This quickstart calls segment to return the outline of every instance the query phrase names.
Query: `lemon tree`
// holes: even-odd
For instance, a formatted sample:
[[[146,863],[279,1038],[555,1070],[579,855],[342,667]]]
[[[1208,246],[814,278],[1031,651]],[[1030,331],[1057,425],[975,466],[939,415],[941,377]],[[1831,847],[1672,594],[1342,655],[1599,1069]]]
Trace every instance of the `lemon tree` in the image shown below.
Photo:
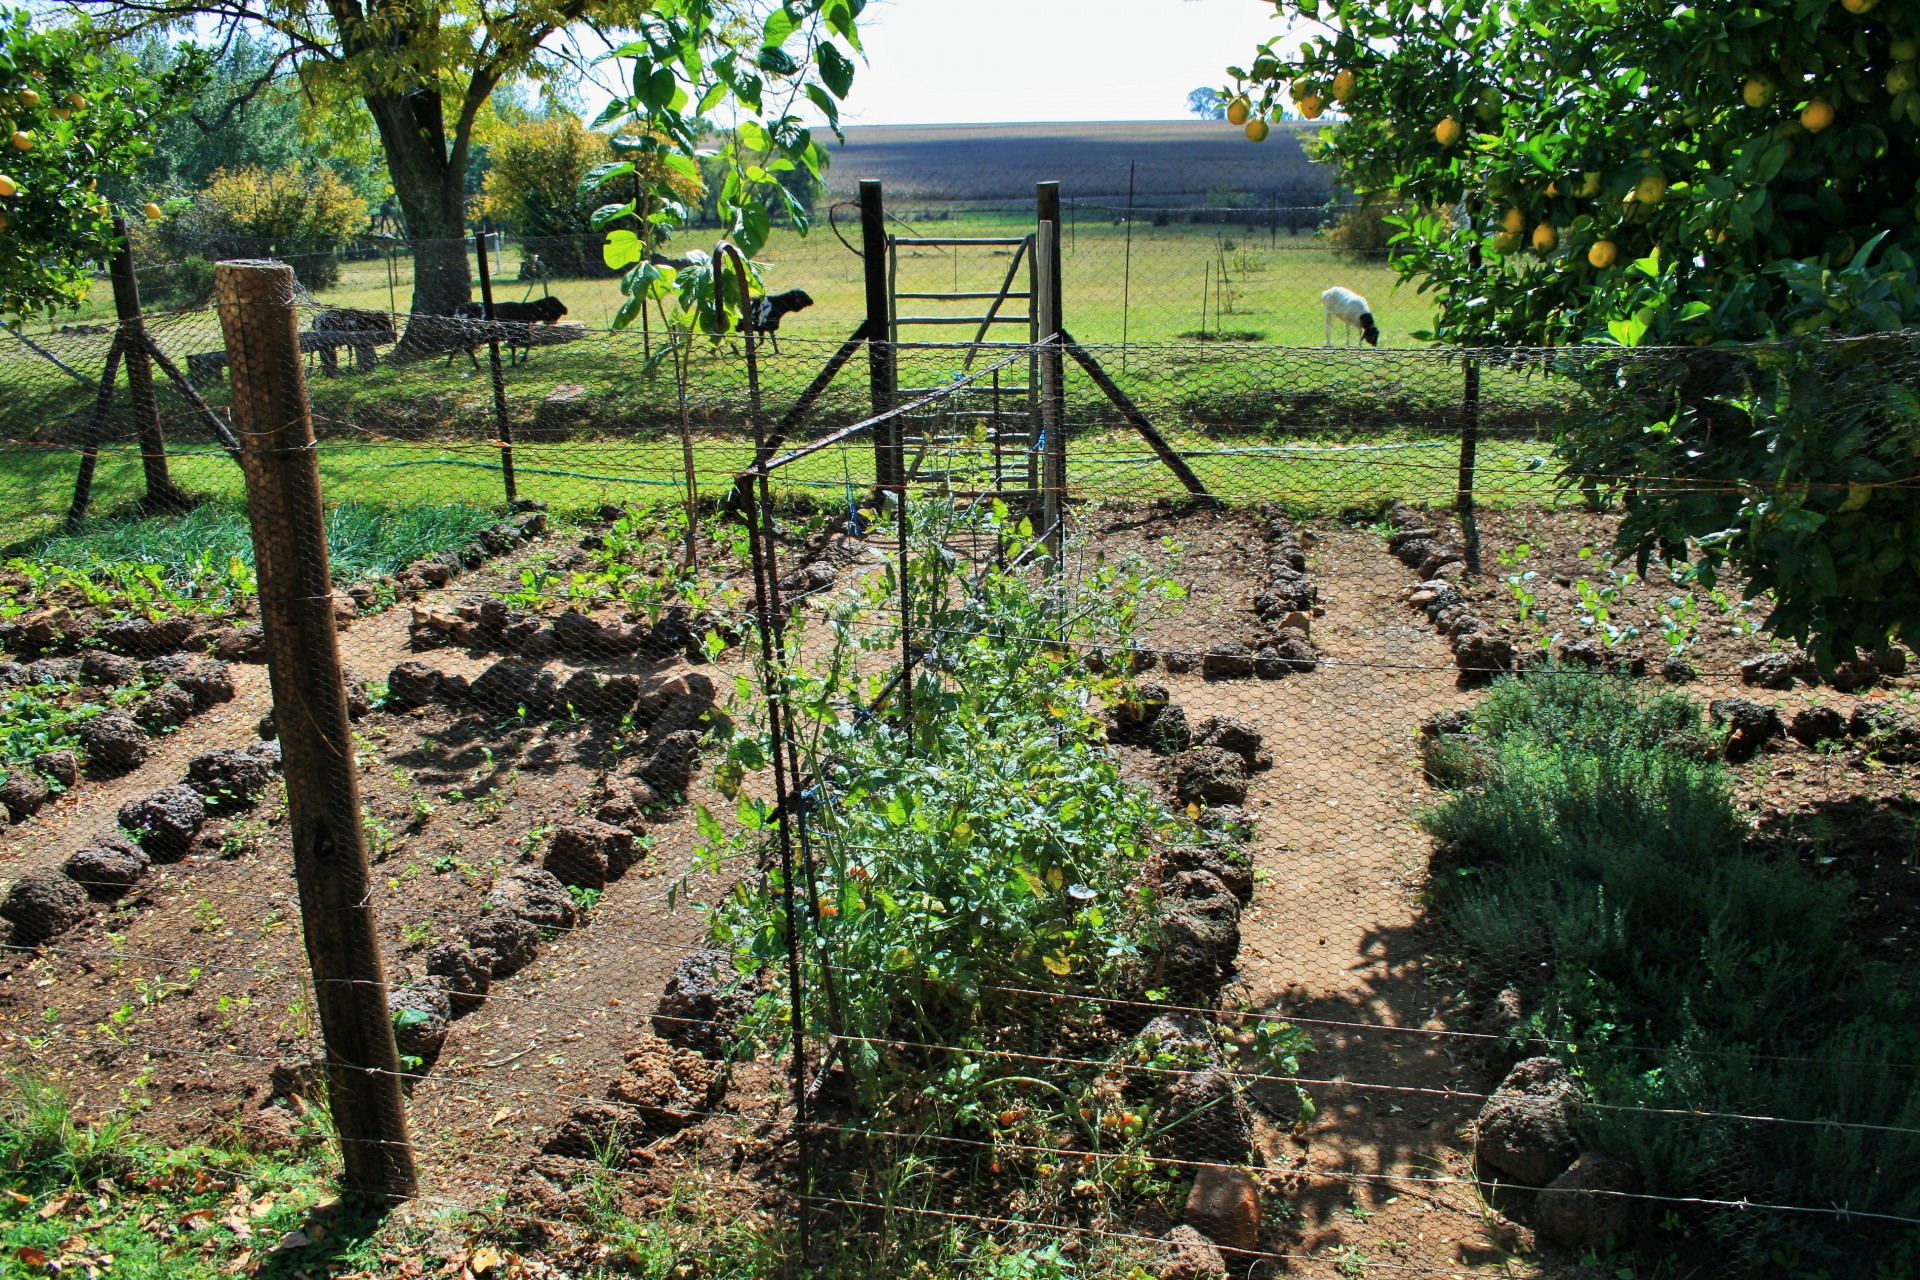
[[[1608,476],[1627,513],[1619,551],[1643,557],[1689,550],[1709,576],[1728,563],[1776,601],[1771,626],[1832,661],[1920,629],[1920,490],[1904,482],[1920,469],[1920,418],[1898,372],[1901,348],[1880,340],[1734,352],[1733,344],[1883,334],[1919,323],[1920,5],[1912,0],[1702,0],[1682,7],[1636,0],[1476,2],[1445,0],[1276,0],[1292,34],[1265,43],[1224,89],[1264,117],[1291,101],[1337,98],[1344,120],[1321,133],[1322,154],[1357,192],[1403,205],[1390,253],[1400,276],[1437,300],[1430,340],[1473,345],[1729,348],[1709,359],[1670,355],[1626,368],[1647,389],[1618,420],[1570,424],[1561,451],[1569,474]]]
[[[128,56],[95,47],[84,23],[55,25],[21,10],[0,12],[0,322],[15,323],[30,315],[75,303],[85,296],[92,264],[113,250],[112,209],[98,189],[104,179],[129,176],[147,149],[146,134],[199,68],[189,59],[161,79],[144,75]]]

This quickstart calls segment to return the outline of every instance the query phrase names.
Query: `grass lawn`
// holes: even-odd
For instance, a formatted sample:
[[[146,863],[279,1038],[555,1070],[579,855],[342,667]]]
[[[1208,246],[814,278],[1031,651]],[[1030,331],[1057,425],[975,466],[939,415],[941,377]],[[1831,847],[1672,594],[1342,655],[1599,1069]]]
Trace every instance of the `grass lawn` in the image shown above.
[[[1452,441],[1371,438],[1365,444],[1301,441],[1279,444],[1217,439],[1196,433],[1175,433],[1174,447],[1192,453],[1192,466],[1215,494],[1231,502],[1283,501],[1304,512],[1366,508],[1396,497],[1416,502],[1448,502],[1454,489],[1457,453]],[[321,449],[322,484],[330,503],[394,510],[435,507],[489,508],[503,501],[498,449],[483,444],[389,442],[328,444]],[[677,439],[662,437],[515,447],[520,495],[546,501],[558,513],[591,509],[603,501],[670,500],[680,492],[681,451]],[[51,449],[0,450],[0,514],[13,548],[54,531],[64,515],[73,479],[73,454]],[[1070,483],[1082,498],[1142,501],[1184,493],[1177,481],[1131,433],[1076,437],[1069,456]],[[1482,492],[1488,503],[1551,503],[1557,494],[1550,471],[1538,465],[1543,446],[1531,441],[1483,441],[1479,457]],[[820,451],[779,472],[778,486],[785,492],[833,495],[850,485],[859,492],[872,480],[873,450],[866,440]],[[240,471],[222,453],[199,451],[173,459],[176,480],[195,493],[236,502],[244,495]],[[139,458],[127,449],[103,452],[96,482],[95,510],[104,513],[131,505],[143,491]],[[701,491],[717,495],[753,457],[749,439],[704,438],[695,445]],[[985,473],[992,455],[982,447],[969,446],[930,453],[920,471]],[[972,488],[977,480],[959,478],[955,487]]]

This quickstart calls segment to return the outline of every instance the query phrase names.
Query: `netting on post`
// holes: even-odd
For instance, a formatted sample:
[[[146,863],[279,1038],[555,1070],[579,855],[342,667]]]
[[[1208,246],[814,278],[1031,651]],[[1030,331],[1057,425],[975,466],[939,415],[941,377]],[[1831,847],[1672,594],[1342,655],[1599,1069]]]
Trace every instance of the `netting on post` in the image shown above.
[[[326,550],[357,813],[331,815],[357,831],[423,1210],[476,1209],[468,1242],[565,1267],[765,1245],[761,1262],[872,1271],[901,1256],[963,1274],[1051,1252],[1089,1276],[1209,1268],[1445,1275],[1497,1259],[1539,1273],[1644,1246],[1690,1257],[1877,1258],[1920,1216],[1911,1017],[1915,722],[1902,644],[1805,655],[1762,629],[1777,600],[1700,555],[1745,528],[1780,538],[1771,583],[1835,611],[1906,572],[1841,556],[1828,594],[1784,510],[1835,522],[1904,520],[1913,487],[1912,336],[1681,351],[1353,349],[1121,337],[1071,307],[1059,342],[1064,475],[1050,527],[1035,345],[873,345],[833,293],[749,341],[576,324],[605,280],[521,283],[509,247],[494,301],[567,300],[559,321],[406,315],[405,249],[340,263],[380,274],[357,294],[299,284],[289,334],[311,412]],[[151,450],[124,378],[89,434],[118,329],[0,340],[19,415],[0,466],[24,493],[0,634],[6,715],[8,1062],[53,1075],[86,1120],[124,1111],[141,1131],[338,1161],[284,779],[245,476],[226,448],[238,387],[214,310],[147,311],[140,326],[200,403],[150,355],[169,478],[191,503],[141,505]],[[88,515],[63,521],[90,440],[98,440]],[[897,399],[876,406],[867,363],[896,368]]]

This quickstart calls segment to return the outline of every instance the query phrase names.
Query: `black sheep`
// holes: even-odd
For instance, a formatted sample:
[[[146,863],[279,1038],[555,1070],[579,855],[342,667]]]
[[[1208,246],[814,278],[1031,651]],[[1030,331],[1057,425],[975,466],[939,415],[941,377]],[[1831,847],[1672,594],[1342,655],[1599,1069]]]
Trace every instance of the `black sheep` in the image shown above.
[[[566,306],[558,297],[549,296],[532,302],[501,302],[494,304],[494,323],[505,326],[504,341],[507,346],[510,364],[514,362],[516,348],[523,349],[530,357],[530,328],[535,324],[552,325],[569,313]],[[465,321],[484,321],[485,313],[484,303],[468,302],[455,307],[454,318]],[[477,369],[477,337],[469,329],[463,347]],[[450,364],[457,350],[449,355]]]
[[[779,294],[751,300],[740,326],[742,332],[766,334],[774,352],[778,353],[777,334],[783,316],[802,310],[813,305],[813,299],[803,290],[796,289]]]

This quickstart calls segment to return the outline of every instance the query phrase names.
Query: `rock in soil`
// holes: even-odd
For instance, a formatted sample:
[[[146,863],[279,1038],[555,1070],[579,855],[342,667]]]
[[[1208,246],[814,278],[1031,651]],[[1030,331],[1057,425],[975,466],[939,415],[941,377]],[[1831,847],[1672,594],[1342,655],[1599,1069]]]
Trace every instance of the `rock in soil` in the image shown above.
[[[1680,684],[1689,683],[1697,679],[1697,673],[1691,661],[1681,654],[1675,653],[1668,655],[1661,663],[1659,675],[1670,684]]]
[[[422,953],[422,961],[426,974],[438,980],[447,993],[452,1011],[456,1015],[468,1013],[481,1006],[490,987],[492,954],[479,952],[460,942],[437,944]]]
[[[230,670],[227,664],[215,658],[195,658],[172,676],[173,683],[186,691],[193,697],[196,710],[204,710],[213,705],[231,700],[235,693]]]
[[[1742,682],[1749,685],[1778,690],[1788,689],[1792,687],[1797,664],[1793,656],[1786,653],[1770,653],[1743,660],[1739,666]]]
[[[1788,731],[1793,738],[1811,748],[1822,742],[1841,739],[1847,736],[1847,719],[1838,709],[1827,706],[1816,706],[1803,709],[1795,715]]]
[[[1185,674],[1194,670],[1196,663],[1196,655],[1186,650],[1169,650],[1164,652],[1162,660],[1165,670],[1170,674]]]
[[[82,657],[80,669],[81,681],[85,684],[99,687],[116,686],[128,683],[140,676],[140,665],[132,658],[103,651],[92,651]]]
[[[1515,657],[1514,646],[1503,637],[1491,632],[1474,632],[1461,635],[1455,639],[1453,649],[1456,664],[1463,676],[1484,677],[1507,671],[1512,667]]]
[[[94,635],[105,647],[139,657],[149,657],[175,651],[186,643],[194,630],[194,621],[187,617],[172,617],[156,621],[145,619],[116,619],[102,622],[95,628]]]
[[[146,761],[149,748],[149,735],[127,715],[117,712],[107,712],[87,720],[79,730],[80,741],[90,766],[97,769],[112,771],[126,771],[137,767]]]
[[[625,1072],[608,1088],[607,1100],[633,1108],[648,1127],[668,1132],[702,1120],[725,1092],[725,1068],[688,1049],[651,1038],[625,1054]]]
[[[1207,651],[1202,660],[1202,673],[1206,679],[1226,679],[1247,677],[1253,675],[1255,668],[1255,655],[1253,650],[1240,641],[1228,641]]]
[[[388,1003],[393,1020],[396,1047],[403,1058],[410,1057],[430,1063],[440,1050],[449,1032],[451,1013],[449,994],[436,981],[411,983],[390,993]]]
[[[632,1110],[609,1102],[588,1100],[575,1105],[541,1149],[547,1154],[565,1156],[586,1160],[597,1160],[622,1152],[643,1131],[644,1125]]]
[[[498,911],[481,917],[470,925],[466,932],[466,940],[476,955],[488,960],[488,969],[493,978],[506,978],[530,964],[537,955],[542,939],[540,929],[529,921],[505,911]]]
[[[1193,733],[1184,709],[1177,705],[1169,705],[1154,718],[1148,732],[1150,748],[1157,754],[1165,756],[1176,756],[1190,749],[1193,744]]]
[[[1573,1136],[1572,1119],[1584,1100],[1580,1089],[1559,1059],[1538,1056],[1518,1063],[1484,1105],[1476,1123],[1475,1156],[1485,1172],[1530,1186],[1544,1186],[1564,1171],[1579,1152]]]
[[[1154,1274],[1159,1280],[1225,1280],[1227,1273],[1224,1260],[1212,1241],[1193,1226],[1183,1225],[1174,1228],[1165,1235],[1166,1255]]]
[[[564,884],[590,889],[604,889],[607,883],[622,876],[636,860],[633,834],[623,827],[588,819],[580,819],[560,825],[555,831],[543,862],[544,868]]]
[[[79,759],[73,751],[64,749],[39,753],[33,760],[34,769],[63,788],[71,788],[77,785],[79,774]]]
[[[1636,1215],[1634,1194],[1641,1189],[1632,1167],[1603,1153],[1588,1151],[1540,1191],[1534,1207],[1538,1235],[1571,1250],[1599,1250],[1627,1246]]]
[[[0,807],[4,807],[9,821],[20,822],[36,813],[51,798],[52,790],[48,783],[29,767],[17,765],[6,771],[5,781],[0,784]]]
[[[1253,1253],[1259,1251],[1261,1219],[1258,1191],[1250,1176],[1243,1170],[1220,1164],[1205,1164],[1198,1169],[1185,1206],[1184,1219],[1209,1239],[1224,1253]]]
[[[1154,1146],[1162,1156],[1183,1161],[1234,1164],[1246,1161],[1251,1153],[1252,1118],[1232,1075],[1217,1069],[1172,1073],[1157,1092]]]
[[[1217,747],[1239,756],[1250,771],[1263,745],[1262,734],[1245,721],[1229,715],[1212,715],[1202,720],[1193,730],[1194,745]]]
[[[754,1007],[754,997],[726,951],[708,948],[694,951],[683,957],[668,981],[650,1022],[656,1035],[673,1044],[716,1057],[724,1055],[737,1037],[741,1023]]]
[[[1160,921],[1165,937],[1159,985],[1167,986],[1181,998],[1194,998],[1216,989],[1223,975],[1233,967],[1240,944],[1240,902],[1218,878],[1205,871],[1181,871],[1165,887],[1160,903]]]
[[[398,664],[390,671],[388,681],[388,706],[396,711],[432,704],[440,694],[442,676],[439,670],[417,660],[409,660]]]
[[[187,783],[204,797],[209,807],[218,810],[238,810],[249,806],[271,786],[275,765],[265,756],[250,749],[222,748],[198,754],[188,764]]]
[[[1169,763],[1175,797],[1182,804],[1215,805],[1239,805],[1245,801],[1248,786],[1245,766],[1240,756],[1216,746],[1200,746],[1173,758]]]
[[[0,916],[13,924],[11,943],[17,946],[35,946],[68,930],[86,917],[89,899],[79,884],[60,872],[47,867],[27,872],[13,883],[4,901],[0,901]]]
[[[1736,763],[1751,759],[1766,743],[1781,734],[1782,724],[1778,711],[1770,705],[1740,698],[1713,699],[1709,705],[1710,720],[1717,725],[1726,725],[1729,730],[1724,749],[1726,759]]]
[[[183,783],[157,789],[122,806],[118,814],[119,826],[134,836],[153,860],[161,862],[176,861],[185,856],[206,818],[206,803],[198,792]]]
[[[214,639],[213,653],[218,660],[229,662],[260,662],[266,659],[266,648],[263,629],[258,623],[223,630]]]
[[[148,731],[159,733],[185,723],[193,715],[196,705],[191,693],[169,680],[155,688],[136,710],[135,717]]]
[[[1920,716],[1904,713],[1892,707],[1863,704],[1855,708],[1849,720],[1849,733],[1883,760],[1897,762],[1920,754]]]
[[[113,901],[124,895],[144,876],[151,861],[143,849],[118,829],[109,829],[96,836],[92,844],[73,853],[64,864],[64,873],[97,901]]]
[[[638,771],[638,778],[657,793],[685,795],[697,763],[702,734],[692,729],[683,729],[669,734],[656,744],[651,755]]]
[[[1164,856],[1166,868],[1171,872],[1188,871],[1204,871],[1215,876],[1243,905],[1250,903],[1254,890],[1254,876],[1250,858],[1243,852],[1218,846],[1182,845],[1167,850]]]
[[[486,909],[519,917],[540,929],[564,930],[573,927],[575,914],[572,898],[565,885],[547,870],[522,868],[496,880],[485,902]]]
[[[1311,672],[1317,668],[1318,658],[1305,632],[1294,628],[1285,628],[1274,634],[1255,654],[1255,673],[1265,678],[1276,678],[1289,672]]]

